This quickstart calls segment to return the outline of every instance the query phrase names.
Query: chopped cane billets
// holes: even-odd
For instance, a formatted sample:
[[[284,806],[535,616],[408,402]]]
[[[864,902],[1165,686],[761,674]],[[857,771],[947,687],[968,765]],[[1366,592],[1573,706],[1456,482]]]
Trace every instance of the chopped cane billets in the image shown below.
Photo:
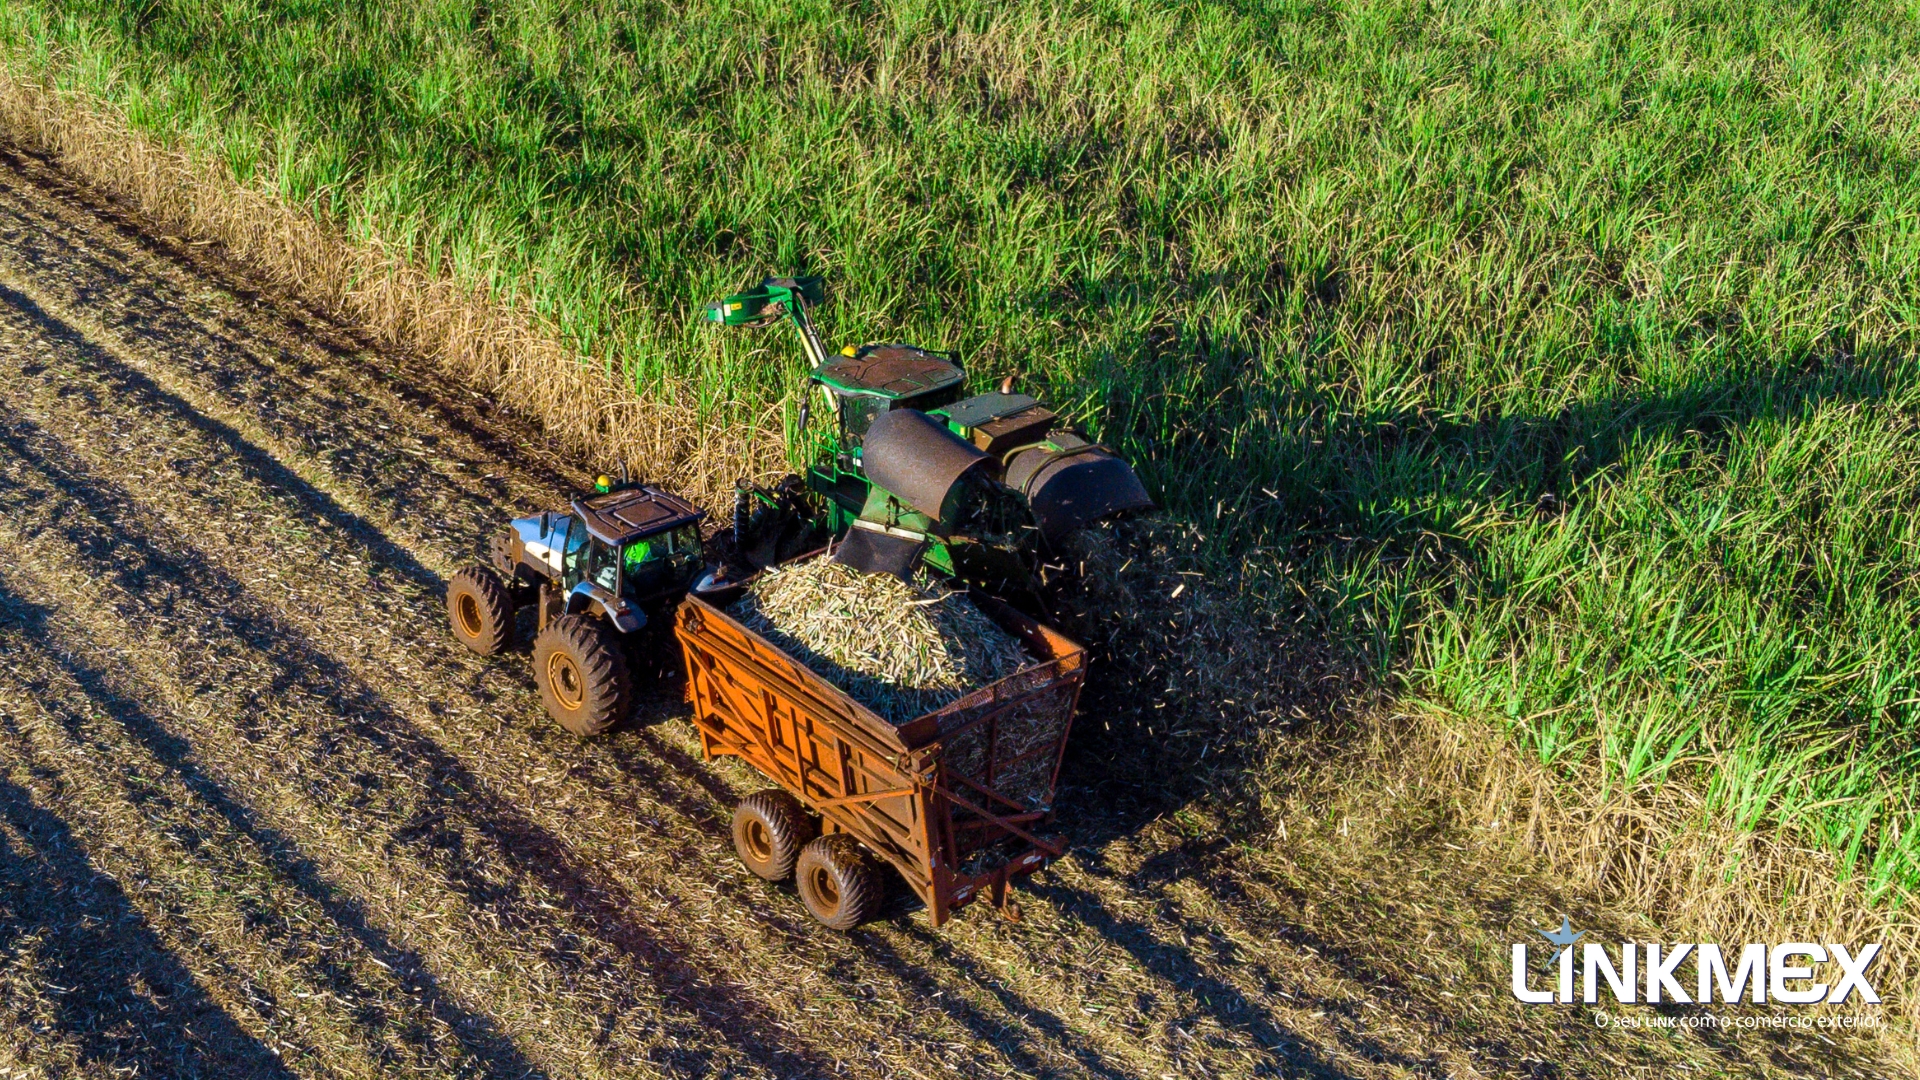
[[[912,586],[888,574],[866,574],[822,557],[765,572],[730,610],[736,619],[887,720],[899,724],[935,710],[972,691],[996,682],[1033,662],[1017,640],[986,616],[961,592],[931,581],[924,573]]]

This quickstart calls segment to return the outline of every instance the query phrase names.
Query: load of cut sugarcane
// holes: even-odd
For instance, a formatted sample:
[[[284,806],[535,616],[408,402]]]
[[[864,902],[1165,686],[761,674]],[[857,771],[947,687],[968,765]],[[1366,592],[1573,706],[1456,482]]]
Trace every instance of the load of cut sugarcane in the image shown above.
[[[972,691],[1002,679],[1032,662],[1020,642],[978,609],[963,592],[920,573],[911,585],[892,575],[864,573],[823,557],[763,572],[731,611],[735,618],[887,720],[898,724],[935,710]]]

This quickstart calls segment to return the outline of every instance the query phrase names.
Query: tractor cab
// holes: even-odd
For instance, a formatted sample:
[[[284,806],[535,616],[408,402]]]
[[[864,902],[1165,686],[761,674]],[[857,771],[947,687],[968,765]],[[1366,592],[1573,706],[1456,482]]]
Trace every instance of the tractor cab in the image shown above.
[[[572,500],[573,516],[583,525],[584,552],[570,567],[563,559],[563,571],[569,571],[617,595],[643,604],[667,594],[683,593],[701,567],[702,553],[698,522],[704,513],[679,497],[646,486],[628,486]]]
[[[569,513],[551,512],[514,520],[504,548],[495,554],[496,567],[512,581],[539,587],[543,627],[550,617],[595,609],[619,632],[632,633],[648,623],[645,611],[682,596],[703,567],[702,548],[698,522],[705,513],[682,498],[643,484],[613,484],[604,478],[594,492],[572,500]]]

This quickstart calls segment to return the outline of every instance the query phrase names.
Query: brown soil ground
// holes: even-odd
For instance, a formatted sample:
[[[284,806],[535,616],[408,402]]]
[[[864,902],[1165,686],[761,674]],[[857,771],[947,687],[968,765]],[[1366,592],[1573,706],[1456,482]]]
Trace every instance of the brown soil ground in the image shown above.
[[[0,1073],[9,1076],[1071,1077],[1756,1075],[1875,1072],[1815,1037],[1647,1035],[1596,1030],[1587,1009],[1520,1011],[1505,992],[1506,945],[1565,910],[1604,926],[1607,914],[1457,838],[1423,794],[1356,773],[1362,751],[1283,734],[1265,748],[1291,762],[1293,782],[1270,795],[1275,832],[1250,836],[1229,811],[1232,765],[1201,757],[1149,785],[1125,764],[1102,708],[1148,707],[1150,664],[1097,667],[1060,807],[1075,850],[1020,891],[1023,921],[972,910],[936,933],[904,898],[872,925],[845,935],[813,925],[789,888],[760,883],[733,859],[726,835],[731,804],[760,785],[740,766],[703,763],[670,681],[613,737],[584,744],[545,719],[521,652],[483,661],[451,642],[440,609],[444,582],[508,516],[554,505],[585,476],[543,448],[540,434],[418,359],[371,350],[352,333],[252,284],[215,249],[160,235],[31,158],[0,154],[0,1032]],[[1302,716],[1324,705],[1304,675]]]

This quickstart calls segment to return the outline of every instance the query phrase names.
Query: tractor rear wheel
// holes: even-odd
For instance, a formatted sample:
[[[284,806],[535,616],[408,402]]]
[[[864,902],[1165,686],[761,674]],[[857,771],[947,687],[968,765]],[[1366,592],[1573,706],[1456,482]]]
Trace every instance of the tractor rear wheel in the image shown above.
[[[830,834],[815,838],[802,848],[795,869],[798,892],[809,912],[820,922],[833,929],[850,930],[876,915],[884,898],[884,884],[879,867],[858,842],[846,834]]]
[[[816,831],[798,800],[786,791],[775,788],[752,794],[738,804],[733,814],[732,835],[737,854],[750,871],[763,879],[780,881],[790,877],[803,846],[813,837]]]
[[[510,593],[495,571],[483,565],[471,565],[458,570],[449,583],[446,595],[448,617],[454,637],[471,650],[483,656],[498,653],[510,643],[514,628],[514,605]]]
[[[626,661],[614,637],[592,616],[571,613],[554,619],[537,637],[533,652],[534,672],[546,710],[565,729],[584,738],[601,734],[627,715],[632,701],[632,684]]]

